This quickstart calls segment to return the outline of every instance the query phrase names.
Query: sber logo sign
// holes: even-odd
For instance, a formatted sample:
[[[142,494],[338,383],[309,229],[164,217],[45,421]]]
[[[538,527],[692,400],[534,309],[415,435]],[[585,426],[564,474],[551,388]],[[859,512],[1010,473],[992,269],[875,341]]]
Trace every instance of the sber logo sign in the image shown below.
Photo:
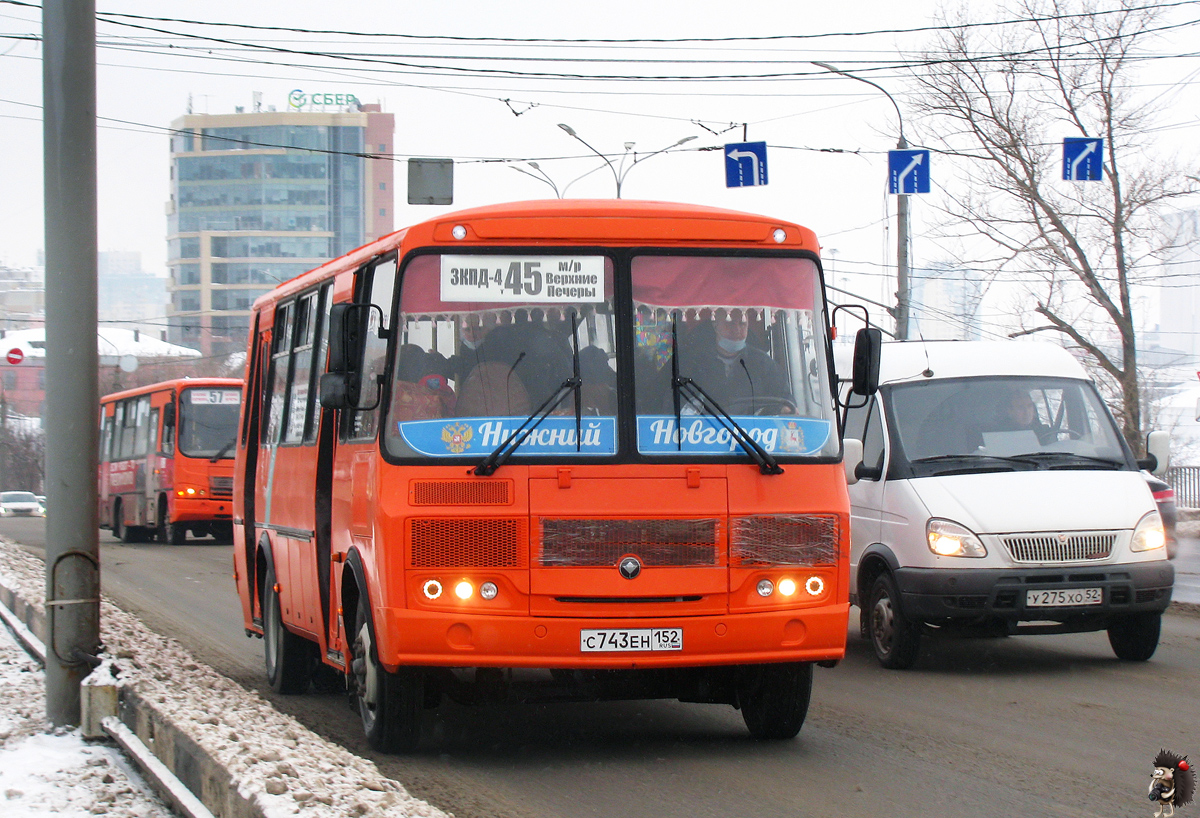
[[[299,89],[291,91],[288,98],[290,108],[298,110],[309,110],[317,108],[335,107],[340,108],[360,104],[356,96],[352,94],[342,93],[306,93]]]

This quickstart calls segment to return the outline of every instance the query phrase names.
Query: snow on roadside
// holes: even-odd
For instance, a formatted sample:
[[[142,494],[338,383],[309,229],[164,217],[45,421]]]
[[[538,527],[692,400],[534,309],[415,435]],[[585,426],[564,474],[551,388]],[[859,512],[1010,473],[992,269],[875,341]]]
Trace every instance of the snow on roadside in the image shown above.
[[[85,743],[77,731],[54,731],[45,720],[44,675],[38,665],[19,646],[5,627],[0,626],[0,813],[9,818],[52,814],[61,818],[91,818],[99,813],[113,818],[172,818],[172,813],[131,770],[122,753],[113,746]]]
[[[375,765],[316,735],[294,719],[277,711],[254,691],[248,691],[195,660],[179,643],[148,630],[141,622],[104,599],[101,609],[101,634],[105,657],[113,659],[114,671],[123,685],[128,685],[228,769],[243,796],[256,801],[269,818],[298,815],[304,818],[328,818],[365,815],[382,818],[441,818],[447,814],[409,795],[399,783],[383,776]],[[44,595],[44,568],[41,560],[0,537],[0,581],[39,609]],[[36,706],[20,695],[25,720],[45,713],[41,698]],[[8,686],[7,676],[0,676],[0,691]],[[10,815],[6,804],[0,800],[0,814]],[[10,708],[0,705],[0,722]],[[5,777],[0,777],[0,799],[3,793]],[[4,756],[0,756],[0,769],[5,769]],[[7,750],[11,740],[6,739],[2,749]]]

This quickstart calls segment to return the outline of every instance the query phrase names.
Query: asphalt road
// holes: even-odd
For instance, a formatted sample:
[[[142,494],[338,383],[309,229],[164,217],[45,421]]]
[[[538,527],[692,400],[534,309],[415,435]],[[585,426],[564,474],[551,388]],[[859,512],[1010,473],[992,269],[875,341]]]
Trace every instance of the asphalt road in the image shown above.
[[[244,638],[231,575],[229,547],[199,541],[180,547],[121,544],[102,534],[102,581],[105,593],[159,631],[179,639],[201,659],[262,693],[320,733],[376,760],[385,773],[405,783],[412,792],[463,818],[577,818],[618,815],[684,818],[747,816],[993,816],[999,814],[1069,816],[1149,815],[1146,794],[1153,755],[1162,747],[1200,756],[1200,719],[1196,715],[1200,670],[1200,615],[1168,613],[1159,650],[1149,663],[1123,663],[1114,659],[1104,634],[941,641],[927,645],[913,671],[882,671],[852,628],[847,659],[836,669],[818,669],[809,719],[796,741],[758,744],[748,738],[739,714],[729,707],[650,702],[464,708],[447,705],[428,715],[430,736],[417,754],[406,758],[377,757],[364,746],[356,719],[340,696],[273,697],[262,682],[261,641]],[[1200,588],[1200,543],[1186,541],[1176,564],[1182,578]],[[37,548],[39,521],[0,521],[0,533]]]

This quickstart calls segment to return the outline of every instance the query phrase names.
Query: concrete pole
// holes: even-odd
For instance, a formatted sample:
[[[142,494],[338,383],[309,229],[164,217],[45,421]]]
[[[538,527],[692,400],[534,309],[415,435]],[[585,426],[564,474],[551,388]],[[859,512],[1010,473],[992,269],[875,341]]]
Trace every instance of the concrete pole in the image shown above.
[[[910,246],[909,229],[909,195],[901,192],[897,196],[897,284],[895,318],[895,339],[907,341],[910,309],[910,267],[909,250]],[[897,145],[897,150],[907,150],[908,143],[902,134]]]
[[[43,80],[46,297],[46,456],[48,515],[46,529],[46,704],[48,721],[57,726],[80,725],[80,682],[90,671],[89,657],[99,652],[99,559],[97,493],[98,388],[97,316],[97,224],[95,0],[45,0],[43,7]]]

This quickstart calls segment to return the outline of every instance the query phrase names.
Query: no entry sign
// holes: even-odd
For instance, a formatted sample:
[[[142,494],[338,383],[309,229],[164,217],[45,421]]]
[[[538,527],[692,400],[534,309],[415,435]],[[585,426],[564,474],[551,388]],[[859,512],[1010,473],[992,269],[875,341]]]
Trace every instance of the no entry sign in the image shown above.
[[[14,365],[20,364],[24,358],[24,354],[20,348],[13,348],[7,352],[6,357],[7,363]]]

